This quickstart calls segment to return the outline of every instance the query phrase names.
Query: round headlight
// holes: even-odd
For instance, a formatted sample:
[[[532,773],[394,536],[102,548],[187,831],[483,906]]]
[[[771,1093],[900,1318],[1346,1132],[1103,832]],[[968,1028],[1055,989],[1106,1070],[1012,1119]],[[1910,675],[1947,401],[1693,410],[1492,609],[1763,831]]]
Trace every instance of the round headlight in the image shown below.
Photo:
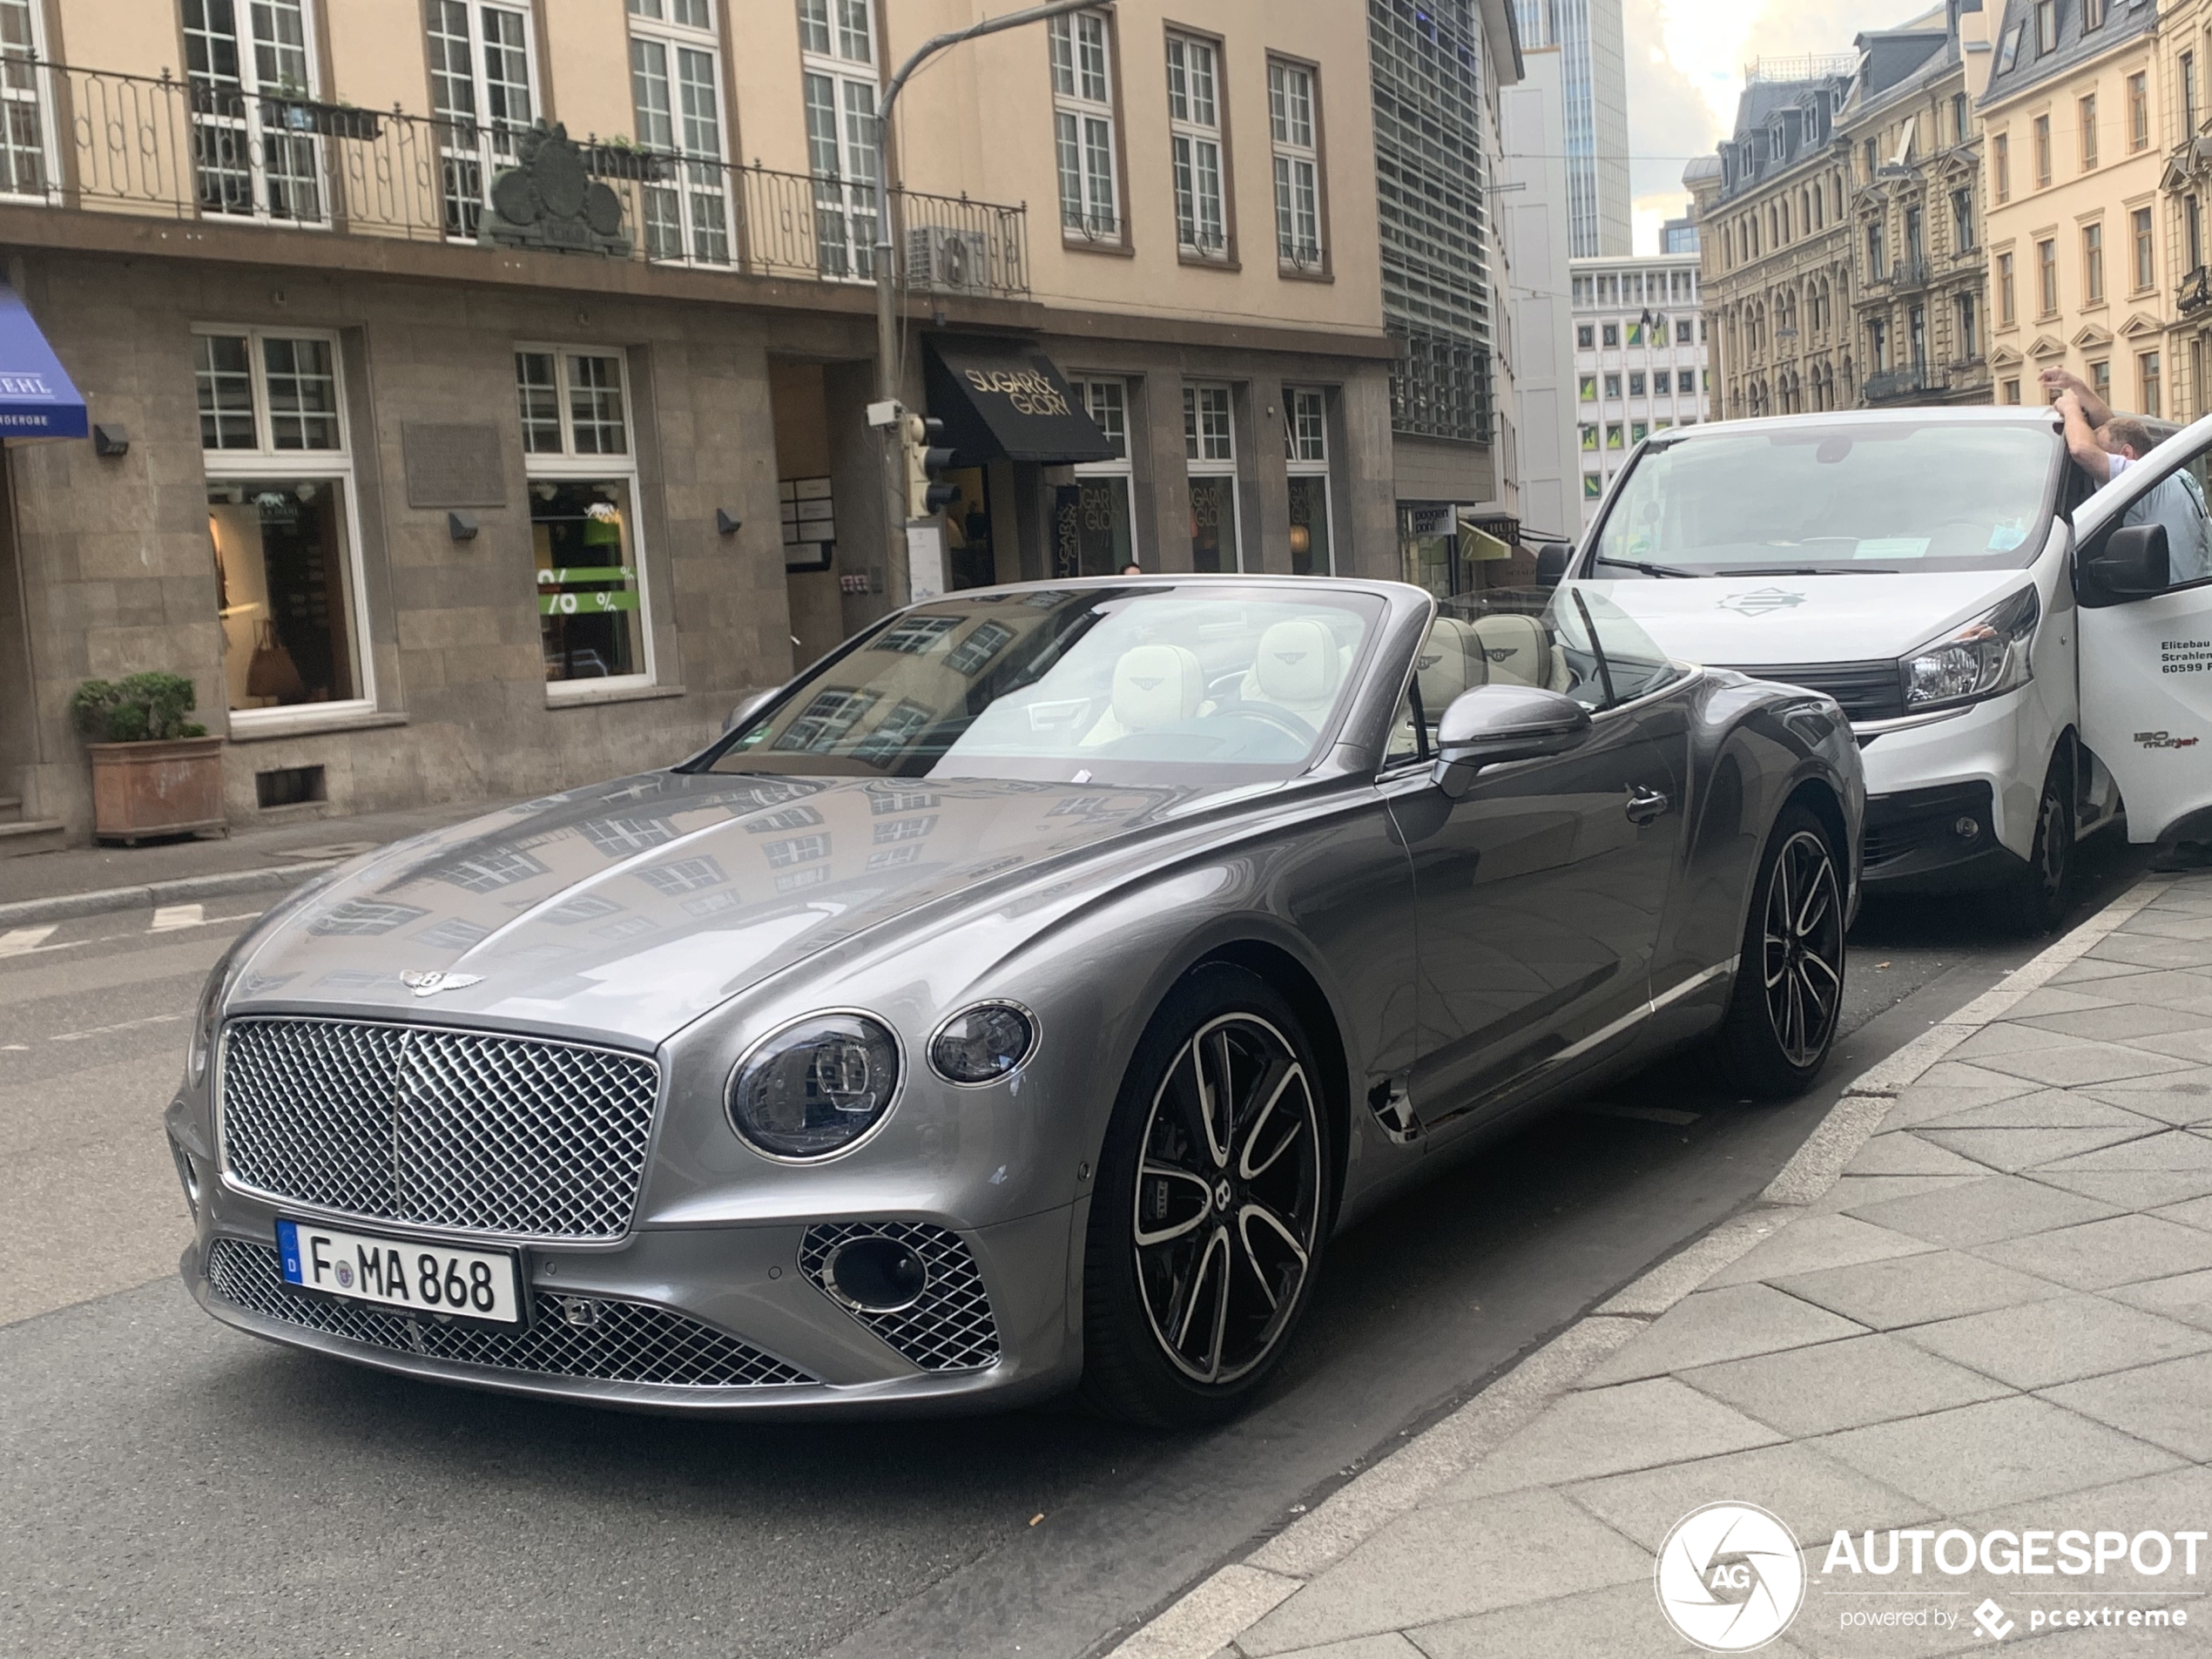
[[[1018,1068],[1028,1056],[1036,1039],[1033,1022],[1024,1010],[1009,1004],[993,1002],[965,1010],[946,1022],[932,1042],[929,1056],[934,1069],[947,1080],[963,1086],[991,1082]]]
[[[731,1081],[727,1105],[732,1126],[744,1139],[773,1157],[799,1159],[821,1157],[852,1144],[881,1120],[892,1103],[899,1077],[899,1050],[895,1038],[884,1026],[863,1015],[825,1014],[801,1020],[761,1041],[740,1062]]]

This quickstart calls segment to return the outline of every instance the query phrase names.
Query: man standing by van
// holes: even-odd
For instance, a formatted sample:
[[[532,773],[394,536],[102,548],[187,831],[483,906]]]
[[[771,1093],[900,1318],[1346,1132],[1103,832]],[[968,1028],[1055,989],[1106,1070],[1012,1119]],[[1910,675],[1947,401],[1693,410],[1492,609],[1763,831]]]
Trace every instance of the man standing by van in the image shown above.
[[[2069,455],[2099,487],[2116,477],[2149,452],[2156,444],[2147,427],[2134,416],[2116,415],[2085,381],[2063,368],[2042,370],[2040,381],[2063,421]],[[2179,469],[2131,505],[2121,521],[2128,525],[2156,522],[2165,525],[2168,535],[2170,582],[2175,585],[2212,576],[2212,523],[2201,487],[2186,468]]]

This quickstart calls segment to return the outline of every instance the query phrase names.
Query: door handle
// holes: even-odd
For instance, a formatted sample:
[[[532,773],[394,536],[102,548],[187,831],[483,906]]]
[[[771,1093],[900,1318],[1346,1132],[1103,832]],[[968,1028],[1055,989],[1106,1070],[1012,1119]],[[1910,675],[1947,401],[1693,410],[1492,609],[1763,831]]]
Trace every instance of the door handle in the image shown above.
[[[1666,794],[1639,786],[1628,786],[1625,814],[1631,823],[1639,826],[1649,824],[1669,811],[1672,803]]]

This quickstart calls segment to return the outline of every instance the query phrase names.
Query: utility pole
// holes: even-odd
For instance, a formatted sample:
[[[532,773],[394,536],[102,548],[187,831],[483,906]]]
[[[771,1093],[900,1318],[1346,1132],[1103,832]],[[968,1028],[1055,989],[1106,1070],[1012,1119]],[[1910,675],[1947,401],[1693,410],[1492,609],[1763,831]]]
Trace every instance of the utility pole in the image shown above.
[[[874,246],[878,359],[877,403],[870,416],[881,441],[881,491],[887,514],[887,539],[892,597],[902,604],[909,597],[906,536],[907,509],[901,424],[895,410],[886,408],[898,401],[897,360],[899,322],[896,310],[892,193],[887,158],[890,123],[894,104],[906,82],[929,57],[962,42],[1096,6],[1100,0],[1049,0],[927,39],[902,63],[879,95],[874,118],[874,159],[878,194],[877,233]]]

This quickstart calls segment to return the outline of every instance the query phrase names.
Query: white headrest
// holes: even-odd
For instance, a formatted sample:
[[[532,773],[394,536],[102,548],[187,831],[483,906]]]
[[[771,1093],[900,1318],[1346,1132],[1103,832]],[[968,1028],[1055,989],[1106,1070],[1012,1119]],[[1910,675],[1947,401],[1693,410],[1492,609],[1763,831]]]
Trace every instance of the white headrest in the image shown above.
[[[1204,697],[1204,675],[1197,653],[1185,647],[1163,644],[1138,646],[1127,651],[1117,661],[1113,675],[1112,705],[1114,715],[1127,732],[1150,730],[1196,716]]]
[[[1258,690],[1264,699],[1291,709],[1325,705],[1333,698],[1342,678],[1343,663],[1332,630],[1318,618],[1302,618],[1274,624],[1261,635],[1253,667]]]
[[[1422,709],[1426,720],[1433,725],[1453,700],[1473,683],[1480,683],[1480,670],[1471,668],[1469,658],[1476,649],[1466,624],[1454,618],[1440,616],[1435,619],[1417,658],[1417,679]]]
[[[1551,666],[1545,626],[1534,617],[1508,615],[1489,615],[1476,618],[1472,624],[1474,646],[1480,651],[1490,682],[1541,686],[1548,684]]]

